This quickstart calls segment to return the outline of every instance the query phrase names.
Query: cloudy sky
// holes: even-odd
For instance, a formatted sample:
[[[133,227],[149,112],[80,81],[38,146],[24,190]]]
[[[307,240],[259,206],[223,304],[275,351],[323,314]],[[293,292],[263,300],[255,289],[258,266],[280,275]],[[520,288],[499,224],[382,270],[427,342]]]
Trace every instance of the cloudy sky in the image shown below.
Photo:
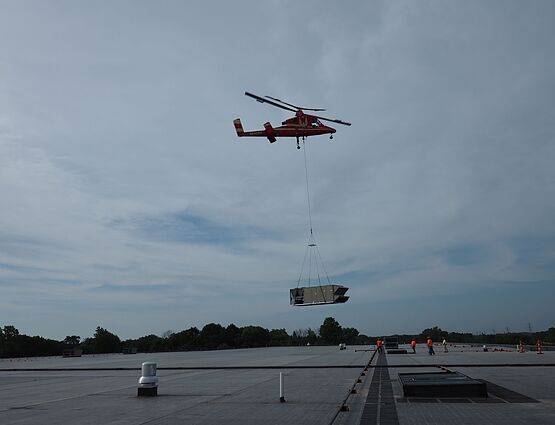
[[[124,338],[215,323],[293,329],[319,326],[328,315],[367,334],[414,332],[436,325],[448,330],[469,332],[544,329],[555,324],[555,54],[555,4],[551,1],[359,1],[350,3],[305,1],[0,1],[0,325],[13,324],[23,333],[60,339],[71,334],[90,336],[99,324]],[[237,139],[231,121],[240,116],[246,130],[260,129],[267,120],[277,125],[291,114],[243,96],[245,90],[306,106],[328,108],[327,115],[353,122],[352,127],[340,127],[332,142],[325,136],[311,138],[306,145],[314,232],[330,280],[348,286],[351,299],[345,305],[299,308],[289,307],[289,289],[297,285],[309,232],[303,153],[292,140]]]

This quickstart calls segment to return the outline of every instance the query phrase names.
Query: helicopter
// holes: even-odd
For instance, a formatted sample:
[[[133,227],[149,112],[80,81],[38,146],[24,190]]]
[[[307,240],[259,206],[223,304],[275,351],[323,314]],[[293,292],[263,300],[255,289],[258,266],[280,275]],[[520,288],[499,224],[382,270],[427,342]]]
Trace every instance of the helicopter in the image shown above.
[[[278,137],[295,137],[297,142],[297,149],[300,149],[299,141],[301,137],[304,142],[306,137],[317,135],[330,134],[330,139],[333,139],[333,134],[337,130],[333,128],[325,125],[320,121],[327,121],[345,125],[351,126],[351,123],[336,119],[331,119],[315,115],[305,113],[304,111],[325,111],[325,109],[309,108],[300,107],[269,96],[262,97],[245,91],[245,95],[250,97],[261,103],[266,103],[279,108],[290,111],[295,112],[295,116],[282,122],[282,126],[274,127],[268,121],[264,125],[264,130],[252,131],[244,131],[240,118],[234,119],[234,124],[238,137],[266,137],[270,143],[275,143]]]

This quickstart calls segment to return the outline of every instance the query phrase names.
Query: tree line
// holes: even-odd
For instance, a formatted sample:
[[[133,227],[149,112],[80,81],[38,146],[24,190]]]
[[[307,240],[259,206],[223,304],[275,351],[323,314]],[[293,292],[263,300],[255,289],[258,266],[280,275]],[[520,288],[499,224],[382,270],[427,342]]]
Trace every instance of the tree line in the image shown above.
[[[363,345],[374,344],[378,336],[361,335],[357,329],[349,327],[343,327],[332,317],[327,317],[318,329],[297,329],[290,334],[284,329],[269,329],[252,325],[241,327],[232,324],[225,326],[215,323],[209,323],[201,329],[194,327],[177,332],[167,331],[161,336],[151,334],[135,339],[122,340],[115,334],[99,326],[95,329],[94,336],[83,339],[77,335],[69,335],[61,341],[22,334],[12,325],[0,327],[0,357],[5,358],[60,355],[66,349],[79,348],[85,354],[118,353],[127,348],[134,348],[141,352],[185,351],[246,348],[274,346],[329,345],[344,343],[351,345]],[[409,342],[413,339],[423,342],[428,336],[437,342],[446,339],[449,343],[508,344],[517,344],[521,339],[524,344],[535,344],[540,337],[544,343],[555,344],[555,328],[550,328],[546,331],[521,333],[483,334],[478,335],[467,333],[447,332],[436,326],[424,330],[418,335],[403,334],[389,335],[397,337],[400,343]]]
[[[536,345],[539,339],[546,345],[555,344],[555,327],[550,327],[547,331],[529,332],[513,332],[495,333],[487,334],[484,332],[477,334],[458,332],[451,332],[445,331],[436,326],[423,330],[417,337],[423,341],[428,337],[436,341],[441,342],[444,338],[450,343],[462,343],[500,345],[517,345],[521,340],[524,345]],[[398,335],[399,341],[406,341],[410,342],[411,338],[415,337],[411,335]]]

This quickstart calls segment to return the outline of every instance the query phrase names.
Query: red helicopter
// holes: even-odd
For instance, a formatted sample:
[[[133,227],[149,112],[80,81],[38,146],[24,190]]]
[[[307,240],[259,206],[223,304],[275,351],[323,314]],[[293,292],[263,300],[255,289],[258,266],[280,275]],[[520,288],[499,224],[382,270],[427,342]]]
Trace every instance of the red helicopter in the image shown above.
[[[269,121],[264,124],[264,130],[245,132],[239,117],[233,121],[238,137],[266,137],[270,143],[275,143],[277,137],[295,137],[297,142],[297,149],[300,149],[299,138],[304,139],[309,136],[329,134],[331,140],[336,130],[333,128],[322,124],[321,120],[350,126],[352,124],[336,119],[330,119],[315,115],[306,114],[304,111],[325,111],[325,109],[305,108],[299,107],[270,96],[261,97],[245,91],[245,95],[253,98],[259,102],[266,103],[290,111],[295,112],[295,116],[284,121],[281,126],[273,128]]]

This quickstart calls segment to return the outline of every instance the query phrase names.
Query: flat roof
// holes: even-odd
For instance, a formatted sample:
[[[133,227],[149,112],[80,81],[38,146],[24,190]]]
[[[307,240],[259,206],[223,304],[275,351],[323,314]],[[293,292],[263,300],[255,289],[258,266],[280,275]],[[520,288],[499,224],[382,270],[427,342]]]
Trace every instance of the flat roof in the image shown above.
[[[482,423],[497,424],[518,423],[555,423],[555,367],[539,365],[555,363],[555,352],[551,351],[541,355],[531,352],[483,352],[480,347],[450,345],[448,354],[438,347],[435,356],[428,355],[426,347],[419,345],[416,354],[392,354],[374,357],[370,368],[364,369],[375,352],[362,350],[370,348],[348,346],[346,351],[335,347],[279,347],[233,350],[165,353],[96,355],[71,358],[53,357],[0,360],[0,424],[58,424],[63,423],[96,424],[175,424],[344,424],[389,423],[409,424]],[[491,383],[492,396],[485,400],[428,400],[404,399],[397,373],[437,372],[439,365]],[[146,361],[158,364],[159,389],[157,397],[136,397],[141,364]],[[279,401],[279,373],[284,373],[285,403]],[[498,387],[524,396],[519,402],[499,392]],[[514,367],[515,363],[529,367]]]

